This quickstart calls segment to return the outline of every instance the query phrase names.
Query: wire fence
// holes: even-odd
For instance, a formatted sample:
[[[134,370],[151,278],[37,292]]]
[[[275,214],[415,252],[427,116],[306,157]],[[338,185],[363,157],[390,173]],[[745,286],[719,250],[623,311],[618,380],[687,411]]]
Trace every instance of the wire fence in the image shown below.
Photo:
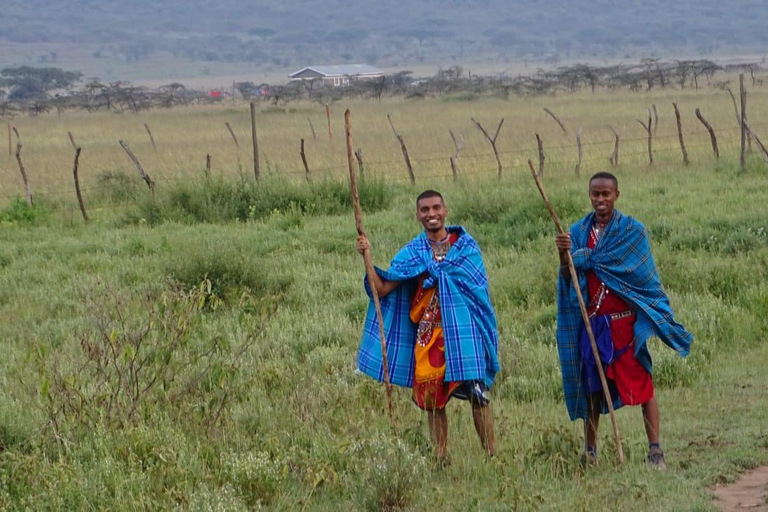
[[[582,148],[581,166],[599,163],[606,164],[609,160],[609,151],[616,143],[616,137],[598,140],[584,141],[580,144],[544,145],[545,154],[557,154],[560,158],[545,158],[545,167],[552,171],[559,171],[567,167],[572,171],[579,162],[577,151]],[[531,137],[532,145],[494,152],[490,150],[478,153],[460,153],[457,160],[459,168],[458,177],[498,177],[499,171],[495,157],[530,155],[534,161],[538,161],[538,150]],[[73,180],[53,180],[46,183],[48,187],[60,188],[33,193],[35,199],[50,200],[45,209],[54,213],[72,213],[80,211],[75,199]],[[402,157],[390,159],[365,161],[366,172],[378,178],[384,178],[387,182],[402,183],[410,181],[410,177],[401,169],[405,166]],[[309,173],[304,169],[282,169],[269,174],[292,177],[299,179],[341,177],[348,171],[347,163],[310,169]],[[448,163],[451,155],[419,155],[410,158],[411,163],[432,165],[436,162],[446,162],[442,172],[416,172],[416,181],[449,180],[454,178]],[[619,162],[649,155],[647,147],[621,150],[623,144],[647,143],[649,137],[623,137],[619,135]],[[664,155],[675,152],[682,154],[680,146],[675,144],[663,146],[656,143],[678,141],[679,133],[652,135],[654,154]],[[687,150],[712,149],[708,131],[694,128],[684,133],[685,138],[691,140],[706,137],[707,142],[685,143]],[[97,202],[95,206],[87,206],[88,212],[122,209],[140,204],[134,199],[125,201]],[[155,181],[161,189],[164,184],[186,181],[201,176],[180,172],[172,176],[155,170]],[[114,184],[105,183],[81,188],[81,193],[88,195],[92,199],[100,194],[109,195],[114,189]],[[245,173],[238,154],[238,172],[218,172],[216,178],[245,178],[250,175],[250,169]],[[527,162],[514,163],[502,162],[502,179],[506,172],[527,168]],[[462,166],[466,161],[489,160],[489,166],[479,168]],[[740,132],[740,125],[716,130],[719,135]],[[0,196],[0,201],[8,201],[20,196],[22,191]],[[752,130],[768,127],[768,123],[756,123],[749,126]],[[593,149],[606,146],[605,155],[595,155]],[[591,150],[589,155],[582,154],[585,147]],[[135,183],[137,187],[141,183],[137,177]],[[568,151],[573,156],[563,157]],[[568,135],[575,141],[575,135]],[[71,201],[66,200],[67,195],[71,197]]]

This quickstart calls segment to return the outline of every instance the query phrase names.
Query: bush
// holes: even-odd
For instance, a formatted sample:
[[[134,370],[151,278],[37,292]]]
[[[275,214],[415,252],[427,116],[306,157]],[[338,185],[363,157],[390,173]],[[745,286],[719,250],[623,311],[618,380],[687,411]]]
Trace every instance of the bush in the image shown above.
[[[258,182],[247,180],[232,182],[221,179],[200,179],[195,181],[174,183],[170,188],[158,190],[156,198],[145,194],[140,201],[138,211],[130,214],[126,220],[130,223],[137,223],[143,220],[152,225],[170,221],[190,223],[197,222],[214,222],[260,220],[269,218],[277,213],[289,212],[294,218],[288,221],[287,229],[293,225],[300,225],[302,221],[296,221],[296,216],[335,215],[351,212],[352,206],[349,188],[346,182],[327,180],[309,185],[302,183],[291,183],[277,177],[268,177]],[[389,206],[393,195],[393,187],[385,186],[383,182],[370,180],[360,183],[359,190],[361,205],[367,212],[378,211]]]
[[[42,207],[36,204],[32,206],[27,205],[26,200],[18,195],[7,207],[0,211],[0,223],[21,224],[34,224],[48,217],[48,212]]]

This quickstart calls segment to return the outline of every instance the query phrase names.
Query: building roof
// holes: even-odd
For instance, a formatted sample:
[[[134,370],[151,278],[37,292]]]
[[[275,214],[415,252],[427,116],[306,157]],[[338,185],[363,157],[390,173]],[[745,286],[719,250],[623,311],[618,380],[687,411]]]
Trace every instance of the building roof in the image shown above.
[[[349,64],[345,65],[334,65],[308,66],[289,75],[290,79],[306,71],[314,71],[326,77],[340,76],[371,75],[379,75],[384,74],[382,70],[366,64]]]

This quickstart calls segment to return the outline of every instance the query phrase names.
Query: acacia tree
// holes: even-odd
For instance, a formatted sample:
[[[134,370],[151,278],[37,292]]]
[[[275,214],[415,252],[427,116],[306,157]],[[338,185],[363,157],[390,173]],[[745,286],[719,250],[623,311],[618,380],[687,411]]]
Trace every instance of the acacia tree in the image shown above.
[[[81,78],[83,73],[77,72],[65,71],[59,68],[38,68],[27,66],[4,68],[0,73],[0,85],[10,88],[8,100],[19,101],[41,100],[48,97],[51,91],[71,89]]]

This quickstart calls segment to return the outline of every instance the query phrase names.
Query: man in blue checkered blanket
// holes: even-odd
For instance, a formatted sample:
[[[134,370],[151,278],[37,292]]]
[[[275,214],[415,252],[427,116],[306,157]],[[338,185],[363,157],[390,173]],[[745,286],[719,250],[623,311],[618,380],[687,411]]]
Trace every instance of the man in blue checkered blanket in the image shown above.
[[[584,419],[586,444],[583,462],[594,463],[597,459],[597,433],[600,415],[607,407],[598,374],[597,366],[583,322],[574,286],[578,284],[584,297],[614,406],[641,405],[649,447],[647,459],[651,466],[663,470],[666,466],[665,457],[660,445],[659,422],[659,407],[654,393],[651,358],[646,342],[653,335],[683,356],[688,354],[693,337],[675,318],[670,303],[661,284],[644,225],[615,209],[614,204],[620,195],[617,178],[608,172],[594,174],[589,183],[589,195],[594,211],[574,224],[569,233],[556,236],[556,245],[560,251],[561,267],[558,285],[557,343],[561,366],[566,404],[571,420]],[[572,283],[567,264],[567,251],[570,251],[578,276],[579,283]]]
[[[428,413],[428,422],[438,461],[447,464],[447,418],[445,407],[451,396],[471,402],[474,424],[486,454],[492,456],[494,452],[493,424],[487,392],[499,370],[497,323],[488,290],[488,280],[479,247],[472,237],[461,227],[444,225],[448,211],[440,194],[428,189],[417,198],[417,219],[424,227],[424,231],[398,252],[387,271],[377,268],[373,283],[365,282],[366,292],[371,296],[371,283],[375,286],[380,298],[386,339],[388,368],[391,383],[412,389],[413,402]],[[372,301],[369,307],[358,357],[358,367],[364,373],[378,380],[383,380],[383,366],[378,322]],[[361,254],[370,247],[367,239],[361,235],[357,241],[357,249]]]

